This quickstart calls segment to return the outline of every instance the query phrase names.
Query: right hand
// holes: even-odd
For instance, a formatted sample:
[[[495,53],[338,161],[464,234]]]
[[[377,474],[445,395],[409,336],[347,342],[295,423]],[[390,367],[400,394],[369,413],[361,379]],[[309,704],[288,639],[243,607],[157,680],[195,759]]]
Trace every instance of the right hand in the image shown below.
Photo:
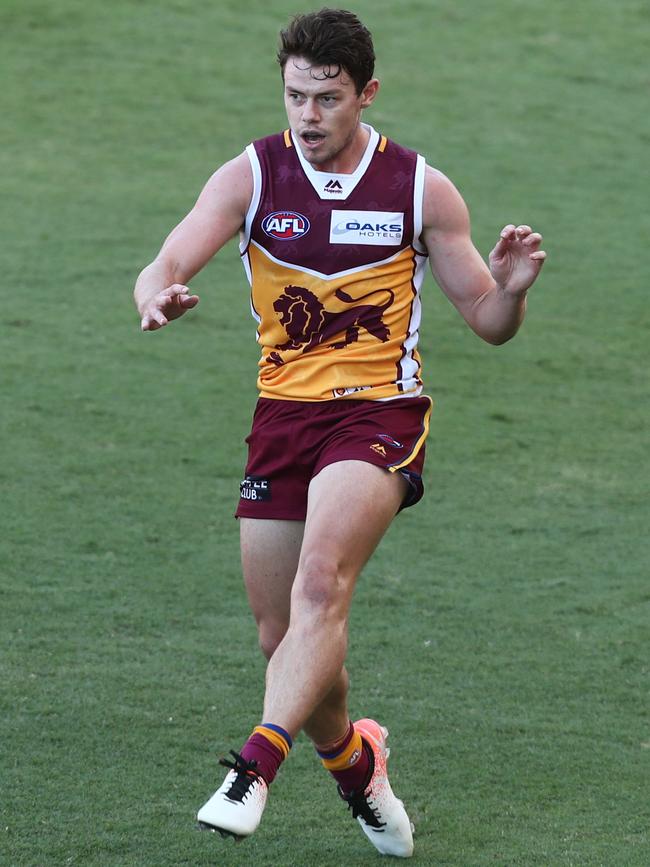
[[[183,315],[186,311],[196,306],[199,301],[199,296],[189,294],[189,288],[181,284],[173,284],[150,298],[141,311],[141,331],[152,331],[160,328]]]

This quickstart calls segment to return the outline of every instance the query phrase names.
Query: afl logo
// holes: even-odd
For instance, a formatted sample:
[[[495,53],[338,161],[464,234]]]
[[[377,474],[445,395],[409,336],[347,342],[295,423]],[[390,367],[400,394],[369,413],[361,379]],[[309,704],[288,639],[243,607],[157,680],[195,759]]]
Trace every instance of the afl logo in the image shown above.
[[[310,224],[308,219],[299,213],[290,211],[278,211],[267,215],[262,222],[262,228],[267,235],[279,240],[293,240],[306,234],[310,228]]]

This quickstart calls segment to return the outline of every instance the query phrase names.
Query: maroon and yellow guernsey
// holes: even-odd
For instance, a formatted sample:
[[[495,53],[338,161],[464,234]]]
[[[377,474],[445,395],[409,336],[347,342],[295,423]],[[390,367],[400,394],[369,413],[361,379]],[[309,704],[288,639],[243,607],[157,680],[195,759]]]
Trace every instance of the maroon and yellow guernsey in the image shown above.
[[[317,171],[307,162],[290,131],[264,138],[246,147],[254,176],[254,190],[239,248],[251,288],[251,308],[258,325],[258,341],[262,347],[258,383],[261,397],[292,400],[319,401],[340,398],[383,400],[421,394],[420,359],[417,348],[421,311],[420,293],[427,257],[421,242],[425,162],[421,156],[386,139],[369,126],[369,141],[362,160],[353,174],[336,174]]]

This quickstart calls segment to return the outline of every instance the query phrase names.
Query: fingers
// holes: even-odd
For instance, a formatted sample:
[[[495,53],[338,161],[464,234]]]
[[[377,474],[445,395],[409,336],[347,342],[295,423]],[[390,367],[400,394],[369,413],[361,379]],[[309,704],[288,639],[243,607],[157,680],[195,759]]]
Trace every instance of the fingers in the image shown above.
[[[175,298],[181,306],[185,309],[190,309],[197,305],[200,296],[194,295],[180,294]]]
[[[499,259],[504,256],[509,246],[510,241],[514,239],[515,235],[515,225],[510,224],[501,229],[499,240],[493,249],[490,254],[490,258]]]
[[[518,228],[529,231],[523,231],[520,235],[521,244],[530,250],[528,258],[541,266],[546,258],[546,252],[539,249],[543,239],[541,233],[537,232],[533,232],[528,226]]]
[[[166,325],[172,320],[178,318],[187,310],[195,307],[199,300],[198,295],[189,295],[189,288],[181,284],[173,284],[155,295],[149,302],[141,319],[141,331],[154,331]]]
[[[526,247],[529,251],[528,258],[541,266],[546,257],[545,251],[539,249],[542,241],[542,234],[532,231],[522,239],[522,245]]]
[[[196,295],[189,295],[189,290],[187,286],[175,284],[162,292],[167,301],[178,307],[183,311],[193,308],[198,302],[200,298]]]
[[[141,331],[154,331],[168,324],[168,320],[160,310],[154,310],[143,316],[141,322]]]
[[[159,300],[163,304],[177,301],[180,305],[182,297],[187,297],[189,292],[188,287],[180,284],[173,284],[160,292],[155,298]]]
[[[539,233],[534,233],[530,226],[524,225],[515,226],[514,224],[508,224],[501,230],[500,235],[501,239],[504,239],[510,241],[518,240],[522,241],[532,234],[537,234]]]
[[[525,239],[529,236],[532,231],[530,227],[525,225],[516,226],[513,224],[508,224],[501,230],[499,239],[492,252],[491,257],[500,258],[504,256],[514,242],[519,241],[525,242]]]
[[[499,240],[492,253],[497,256],[503,255],[510,244],[517,241],[530,250],[530,258],[537,261],[543,261],[546,257],[546,253],[539,249],[543,239],[541,233],[533,231],[531,227],[524,224],[517,226],[513,224],[508,224],[501,231]]]

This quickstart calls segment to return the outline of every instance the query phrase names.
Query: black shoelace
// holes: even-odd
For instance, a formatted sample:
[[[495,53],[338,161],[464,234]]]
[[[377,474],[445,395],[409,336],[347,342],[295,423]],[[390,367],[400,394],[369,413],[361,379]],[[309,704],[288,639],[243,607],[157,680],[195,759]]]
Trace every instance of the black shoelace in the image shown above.
[[[234,759],[234,763],[225,758],[220,759],[219,763],[223,766],[235,771],[237,775],[230,788],[224,795],[230,800],[242,802],[248,794],[253,783],[257,781],[259,777],[257,770],[257,762],[253,760],[249,762],[245,760],[242,756],[234,751],[229,751]]]
[[[367,825],[377,830],[381,830],[385,827],[386,823],[380,821],[378,809],[372,807],[366,794],[362,791],[346,794],[338,787],[339,794],[342,799],[348,803],[348,807],[352,810],[352,815],[355,819],[360,816]]]

